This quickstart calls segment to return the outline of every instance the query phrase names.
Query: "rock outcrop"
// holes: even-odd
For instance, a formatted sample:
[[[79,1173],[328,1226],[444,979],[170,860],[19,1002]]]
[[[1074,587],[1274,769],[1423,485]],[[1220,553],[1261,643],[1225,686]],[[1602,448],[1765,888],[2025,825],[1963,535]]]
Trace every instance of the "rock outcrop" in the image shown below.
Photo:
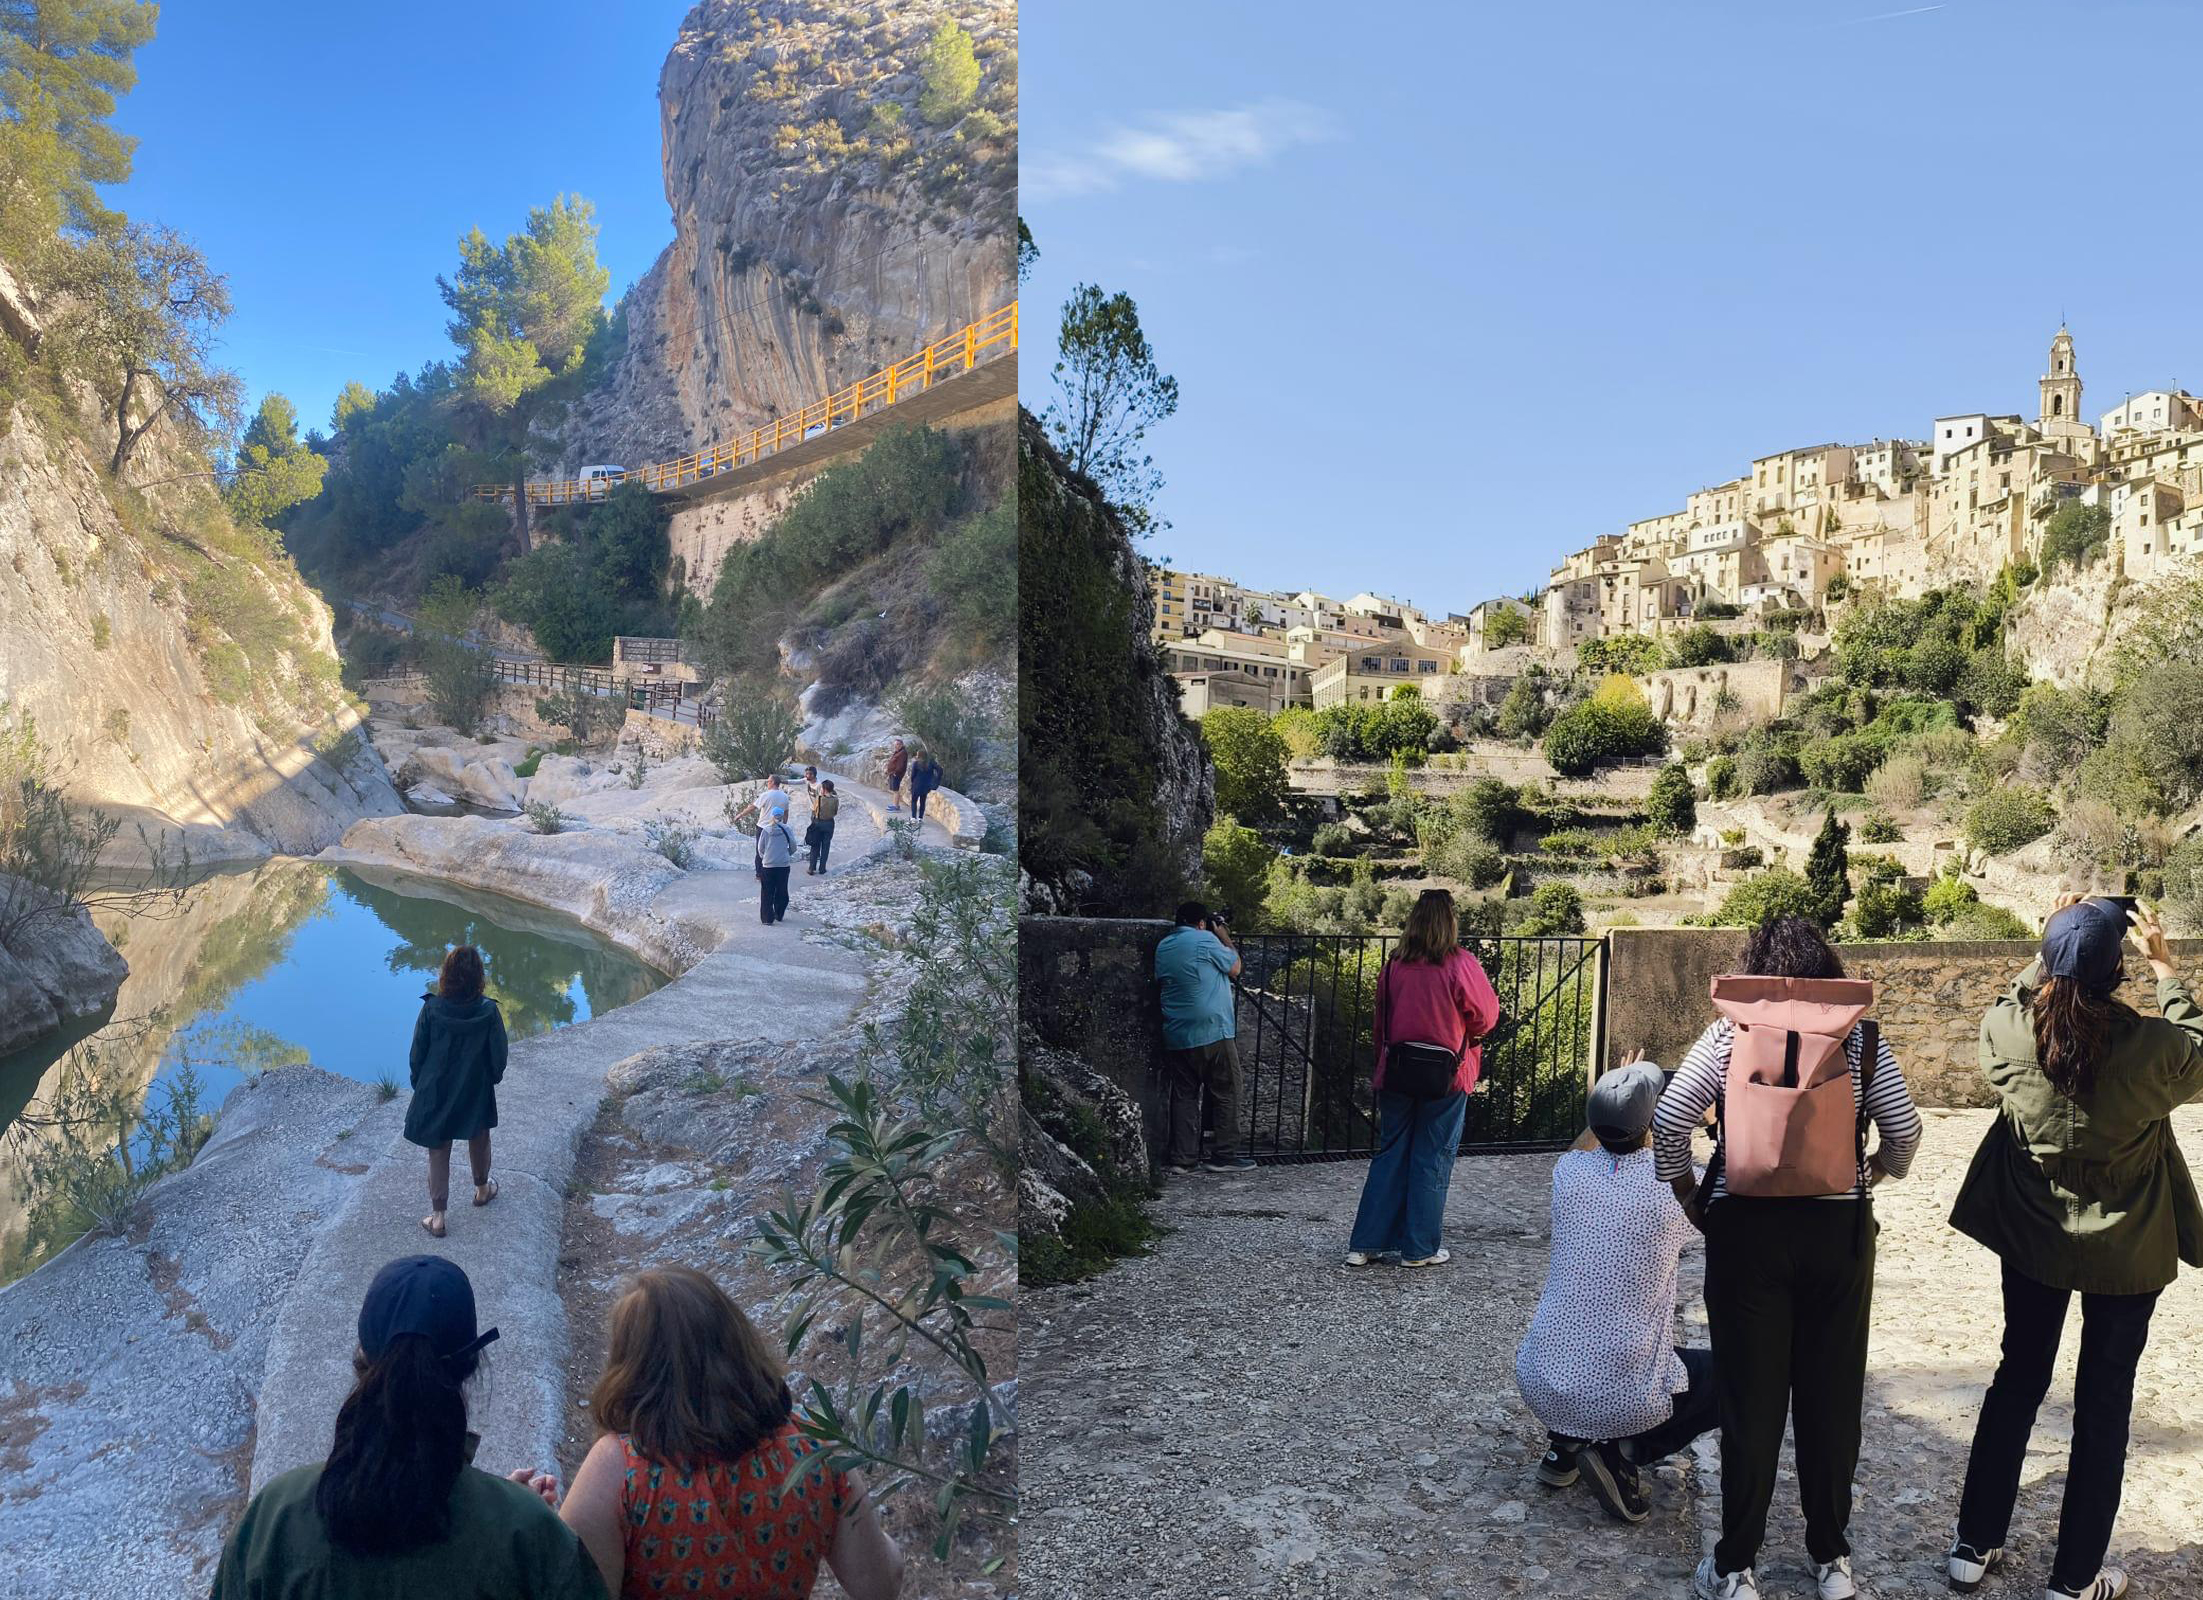
[[[34,722],[55,759],[56,779],[72,799],[98,805],[124,819],[111,860],[121,865],[145,854],[138,829],[184,842],[195,861],[315,851],[359,818],[401,810],[399,798],[336,688],[330,613],[265,537],[234,527],[203,481],[147,491],[117,489],[84,439],[53,409],[19,404],[0,414],[0,701]],[[155,435],[132,475],[147,484],[191,474],[203,464],[160,449]]]
[[[1070,472],[1030,413],[1021,413],[1019,443],[1020,674],[1019,683],[1021,864],[1028,912],[1150,916],[1199,881],[1202,840],[1215,812],[1215,773],[1196,731],[1180,712],[1177,691],[1152,643],[1153,602],[1144,560],[1122,522],[1091,482]]]
[[[677,237],[625,299],[626,349],[607,380],[535,441],[550,466],[661,460],[792,412],[990,311],[1015,294],[1016,8],[1007,0],[912,0],[887,7],[841,0],[705,0],[688,14],[660,77],[664,177]],[[927,42],[945,21],[970,34],[981,76],[967,104],[925,112]]]
[[[0,1056],[68,1023],[96,1016],[111,1006],[130,967],[81,909],[60,908],[49,893],[33,889],[16,879],[0,879],[0,905],[41,903],[49,908],[27,918],[11,933],[0,933]]]

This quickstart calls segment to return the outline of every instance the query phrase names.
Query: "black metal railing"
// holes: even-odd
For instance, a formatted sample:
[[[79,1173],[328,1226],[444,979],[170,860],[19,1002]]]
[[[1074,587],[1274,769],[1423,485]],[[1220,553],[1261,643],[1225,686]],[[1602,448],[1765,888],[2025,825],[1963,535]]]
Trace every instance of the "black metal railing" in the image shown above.
[[[1374,1154],[1378,1131],[1371,1079],[1375,1063],[1372,1017],[1378,974],[1398,943],[1398,934],[1250,934],[1237,941],[1245,966],[1235,986],[1243,1086],[1240,1110],[1242,1146],[1258,1160],[1351,1159]],[[1482,936],[1463,940],[1490,977],[1503,1009],[1501,1027],[1483,1046],[1479,1088],[1469,1101],[1461,1144],[1464,1151],[1555,1147],[1581,1132],[1585,1091],[1604,1046],[1604,939],[1582,936]]]

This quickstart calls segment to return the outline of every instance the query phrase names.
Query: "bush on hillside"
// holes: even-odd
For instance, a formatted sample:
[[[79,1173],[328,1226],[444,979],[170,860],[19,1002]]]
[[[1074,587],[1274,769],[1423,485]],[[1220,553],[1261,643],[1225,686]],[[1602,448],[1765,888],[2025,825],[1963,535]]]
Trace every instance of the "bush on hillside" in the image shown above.
[[[1707,782],[1708,798],[1717,801],[1729,800],[1745,792],[1742,785],[1737,760],[1734,756],[1724,754],[1713,757],[1707,764]]]
[[[1289,748],[1265,713],[1245,707],[1220,706],[1210,709],[1200,720],[1201,735],[1215,769],[1217,811],[1252,822],[1265,822],[1278,815],[1288,790],[1286,775]]]
[[[1556,771],[1566,776],[1587,776],[1601,761],[1658,753],[1665,748],[1665,731],[1634,682],[1618,675],[1607,678],[1593,695],[1563,710],[1546,730],[1543,747],[1545,755]]]
[[[1230,911],[1245,926],[1255,930],[1263,925],[1262,917],[1272,864],[1278,859],[1277,852],[1254,831],[1227,814],[1220,814],[1204,836],[1202,861],[1209,899]]]
[[[1464,832],[1454,835],[1426,854],[1424,865],[1428,873],[1476,888],[1487,888],[1500,882],[1507,874],[1506,862],[1500,851],[1488,842]]]
[[[1818,905],[1816,893],[1803,877],[1788,868],[1772,867],[1735,885],[1709,920],[1715,926],[1755,926],[1775,915],[1791,915],[1812,918]]]
[[[1524,937],[1537,937],[1581,934],[1587,931],[1581,893],[1570,883],[1556,882],[1539,885],[1530,896],[1529,909],[1513,930]]]
[[[1660,832],[1673,835],[1689,833],[1696,821],[1696,795],[1685,769],[1680,764],[1670,763],[1662,768],[1652,784],[1646,803],[1646,819]]]
[[[944,768],[943,781],[950,788],[969,787],[975,782],[984,745],[998,736],[998,720],[973,697],[952,685],[937,685],[908,690],[893,701],[894,713]]]
[[[1966,816],[1965,829],[1970,844],[1993,855],[2009,854],[2049,832],[2056,823],[2056,811],[2046,795],[2031,786],[2015,784],[1992,789],[1976,802]]]
[[[784,768],[794,758],[802,723],[793,701],[774,688],[755,688],[740,684],[730,687],[718,717],[701,733],[700,753],[714,766],[724,784],[761,779]]]
[[[1310,849],[1313,854],[1320,857],[1340,858],[1356,853],[1355,834],[1343,822],[1327,822],[1317,826],[1312,833]]]
[[[2045,572],[2051,572],[2061,565],[2082,568],[2092,564],[2107,544],[2111,529],[2111,514],[2106,507],[2085,505],[2076,500],[2061,504],[2045,524],[2040,554],[2040,565]]]
[[[1805,780],[1815,788],[1848,793],[1861,793],[1868,778],[1882,758],[1882,746],[1870,736],[1863,734],[1845,734],[1820,740],[1802,747],[1798,755],[1798,765]]]

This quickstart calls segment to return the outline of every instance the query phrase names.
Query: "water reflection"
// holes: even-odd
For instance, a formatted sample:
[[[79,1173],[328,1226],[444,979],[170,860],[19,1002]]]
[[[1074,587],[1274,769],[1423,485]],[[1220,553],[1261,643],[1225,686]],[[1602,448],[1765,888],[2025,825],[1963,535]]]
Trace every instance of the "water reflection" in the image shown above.
[[[34,1185],[100,1192],[107,1178],[187,1146],[195,1117],[212,1111],[244,1077],[304,1061],[364,1081],[406,1082],[407,1050],[419,1002],[451,944],[473,943],[483,951],[489,986],[515,1039],[539,1034],[632,1001],[664,982],[658,974],[586,930],[521,903],[400,876],[286,861],[204,878],[167,913],[104,925],[132,966],[111,1015],[0,1060],[0,1117],[8,1148],[0,1169],[0,1282],[31,1267],[89,1223],[82,1204],[35,1203]]]

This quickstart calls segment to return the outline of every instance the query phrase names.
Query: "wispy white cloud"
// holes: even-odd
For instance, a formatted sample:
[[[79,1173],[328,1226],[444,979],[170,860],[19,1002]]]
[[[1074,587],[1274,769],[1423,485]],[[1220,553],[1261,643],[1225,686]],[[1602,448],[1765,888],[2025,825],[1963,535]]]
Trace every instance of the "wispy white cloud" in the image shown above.
[[[1022,160],[1021,189],[1025,201],[1062,199],[1109,191],[1134,181],[1193,182],[1220,179],[1270,161],[1285,150],[1338,137],[1338,121],[1326,110],[1296,101],[1273,99],[1233,108],[1154,114],[1135,126],[1112,127],[1077,150],[1028,153]]]
[[[1947,5],[1939,3],[1851,18],[1837,19],[1825,24],[1830,27],[1849,26],[1915,16],[1945,9]]]

